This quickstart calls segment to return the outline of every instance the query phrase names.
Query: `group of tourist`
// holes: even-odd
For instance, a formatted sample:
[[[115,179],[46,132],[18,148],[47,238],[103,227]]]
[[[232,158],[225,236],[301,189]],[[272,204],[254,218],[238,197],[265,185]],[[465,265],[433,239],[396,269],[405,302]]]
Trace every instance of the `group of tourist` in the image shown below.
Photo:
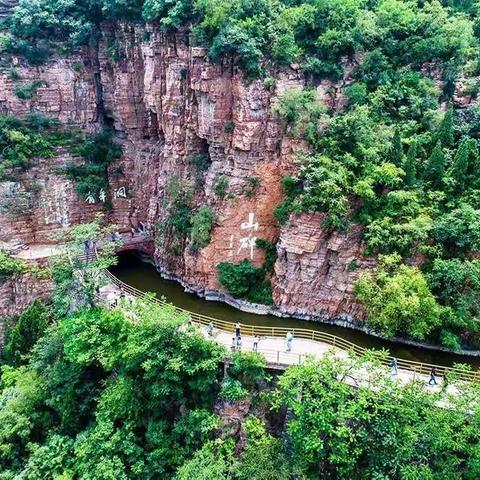
[[[241,326],[238,322],[235,326],[235,334],[232,338],[232,342],[231,347],[232,351],[236,350],[240,352],[242,344],[241,330]],[[286,351],[289,352],[292,350],[294,336],[289,330],[286,335]],[[253,338],[252,347],[252,351],[257,352],[260,338],[256,333]],[[208,330],[209,335],[212,336],[213,334],[213,326],[214,325],[210,324]]]
[[[438,385],[436,377],[437,377],[436,367],[432,367],[430,371],[429,380],[428,384],[431,385]],[[391,374],[394,375],[394,376],[398,374],[398,362],[397,360],[394,356],[391,360],[390,364],[391,370]]]

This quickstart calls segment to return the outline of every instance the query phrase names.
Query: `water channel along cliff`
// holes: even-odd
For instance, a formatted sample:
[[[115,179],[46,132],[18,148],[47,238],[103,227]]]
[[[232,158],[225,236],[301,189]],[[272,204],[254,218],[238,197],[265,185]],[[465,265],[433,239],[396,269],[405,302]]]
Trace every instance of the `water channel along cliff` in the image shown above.
[[[66,56],[55,55],[39,66],[30,66],[22,56],[11,56],[9,67],[0,71],[0,113],[23,119],[36,113],[56,119],[68,129],[92,133],[107,127],[113,131],[113,141],[123,152],[107,166],[108,188],[95,193],[81,192],[63,170],[84,161],[73,152],[59,145],[49,158],[35,158],[31,166],[14,179],[0,181],[0,242],[6,251],[42,251],[55,244],[54,234],[71,225],[90,221],[101,212],[123,237],[123,250],[138,250],[149,254],[159,272],[167,278],[176,279],[189,290],[207,298],[225,300],[241,308],[327,322],[365,330],[366,310],[352,290],[360,275],[377,267],[377,257],[366,255],[361,223],[353,223],[346,231],[329,228],[325,212],[294,212],[281,224],[273,213],[286,197],[282,179],[299,171],[298,155],[311,148],[304,138],[294,135],[275,109],[280,97],[289,91],[304,89],[308,79],[297,64],[269,69],[269,77],[252,79],[227,56],[219,62],[210,61],[205,48],[193,45],[188,32],[181,29],[167,34],[153,25],[103,23],[101,39]],[[276,257],[267,278],[271,285],[272,306],[252,305],[228,295],[220,283],[218,266],[224,262],[236,264],[248,258],[257,268],[265,264],[267,253],[258,240],[274,246]],[[340,112],[348,102],[344,90],[351,84],[353,63],[345,60],[344,76],[338,80],[317,80],[314,91],[321,107]],[[212,225],[207,243],[199,247],[188,234],[182,233],[182,211],[208,209]],[[26,300],[11,300],[12,285],[8,281],[1,286],[2,314],[18,312]],[[20,290],[32,298],[38,296],[35,287],[27,288],[22,278]],[[28,86],[35,85],[34,96],[17,93]],[[421,256],[410,259],[414,264],[422,262]]]

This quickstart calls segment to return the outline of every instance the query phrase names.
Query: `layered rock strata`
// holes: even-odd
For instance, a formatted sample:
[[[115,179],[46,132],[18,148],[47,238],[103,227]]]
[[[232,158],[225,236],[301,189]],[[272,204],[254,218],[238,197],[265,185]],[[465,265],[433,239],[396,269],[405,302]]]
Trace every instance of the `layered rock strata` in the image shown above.
[[[21,79],[12,81],[7,71],[0,73],[0,112],[22,117],[34,111],[58,118],[63,124],[93,132],[105,124],[113,126],[125,153],[110,169],[109,179],[112,208],[108,212],[100,200],[90,203],[78,195],[71,181],[58,173],[58,167],[80,160],[61,150],[55,159],[37,159],[33,168],[22,174],[14,185],[1,184],[1,190],[27,189],[33,183],[41,184],[29,208],[0,215],[0,241],[7,245],[19,242],[27,245],[52,242],[51,235],[63,227],[92,219],[97,212],[104,212],[108,221],[117,224],[129,247],[129,233],[145,225],[155,241],[154,259],[159,270],[182,281],[199,293],[220,291],[216,267],[221,261],[236,262],[249,257],[257,266],[263,262],[263,252],[254,245],[257,237],[277,243],[279,256],[272,279],[275,302],[281,312],[299,314],[311,318],[340,317],[363,317],[363,311],[353,297],[352,286],[360,271],[372,266],[372,260],[363,257],[358,227],[345,235],[333,234],[322,226],[322,215],[300,215],[293,218],[281,229],[272,214],[282,199],[281,178],[297,170],[295,159],[298,151],[307,147],[303,142],[289,137],[272,107],[287,89],[304,87],[304,78],[295,66],[270,73],[275,80],[267,85],[261,79],[250,81],[229,61],[212,65],[204,49],[190,46],[188,36],[183,33],[168,37],[153,29],[130,25],[106,26],[97,52],[87,50],[69,58],[53,58],[44,66],[31,68],[20,59],[12,59]],[[177,241],[166,236],[160,227],[171,214],[170,187],[173,181],[192,189],[192,205],[210,207],[216,217],[209,245],[194,254],[187,240]],[[324,102],[339,108],[344,104],[340,84],[331,88],[323,82],[318,89]],[[36,96],[29,100],[19,100],[15,94],[15,84],[43,80]],[[206,171],[200,173],[191,160],[195,155],[202,155],[209,160]],[[219,195],[216,187],[221,180],[226,186],[224,195]],[[115,60],[110,54],[115,44]]]

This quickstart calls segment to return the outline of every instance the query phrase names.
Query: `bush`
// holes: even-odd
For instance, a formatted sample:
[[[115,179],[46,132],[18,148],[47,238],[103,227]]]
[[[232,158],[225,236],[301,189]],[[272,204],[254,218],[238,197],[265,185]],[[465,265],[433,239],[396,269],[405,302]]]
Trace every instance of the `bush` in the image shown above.
[[[368,315],[368,323],[387,337],[391,337],[399,334],[408,336],[418,340],[424,340],[436,329],[440,327],[442,309],[437,303],[429,288],[425,277],[417,268],[404,265],[398,265],[399,257],[393,255],[382,258],[379,269],[374,273],[364,273],[356,283],[354,290],[360,301],[365,305]]]
[[[253,289],[249,292],[247,296],[247,300],[253,303],[257,303],[267,305],[273,305],[272,287],[270,279],[266,279],[261,282]]]
[[[227,122],[224,127],[224,131],[227,133],[232,133],[235,127],[235,124],[232,122]]]
[[[229,180],[227,176],[222,175],[218,180],[213,189],[215,194],[220,198],[222,198],[222,199],[226,197],[229,183]]]
[[[319,101],[315,90],[288,89],[279,98],[277,103],[274,107],[274,111],[277,112],[281,119],[287,124],[289,133],[295,137],[303,135],[310,130],[316,128],[315,123],[324,111],[323,107]]]
[[[53,315],[51,308],[41,301],[37,300],[30,304],[28,308],[13,321],[13,325],[6,330],[4,347],[2,353],[2,357],[4,361],[12,365],[18,365],[26,363],[27,357],[33,347],[40,338],[44,335],[49,324],[52,323]]]
[[[249,177],[247,180],[247,186],[244,191],[244,192],[247,197],[251,197],[255,196],[258,192],[258,191],[260,184],[260,178],[258,177]]]
[[[262,267],[265,273],[269,273],[273,272],[273,270],[277,257],[277,250],[275,244],[263,239],[256,239],[256,246],[264,251],[265,257],[264,263]]]
[[[193,243],[199,248],[203,248],[207,246],[210,242],[210,236],[211,232],[214,222],[214,215],[210,207],[201,207],[199,210],[192,218],[191,238]]]
[[[17,81],[21,79],[21,77],[18,71],[15,67],[11,67],[8,74],[9,78],[13,81]]]
[[[113,142],[113,132],[105,128],[104,130],[96,134],[88,136],[77,144],[72,150],[73,154],[83,157],[84,161],[83,165],[71,165],[66,167],[63,172],[74,181],[78,193],[84,199],[91,195],[96,199],[99,199],[102,189],[106,195],[108,192],[108,168],[112,162],[121,157],[122,153],[122,149]]]
[[[248,397],[249,393],[248,389],[245,388],[240,381],[227,377],[223,383],[220,393],[220,397],[232,401],[239,401],[243,400]]]
[[[37,91],[39,87],[44,87],[49,85],[45,81],[41,80],[31,82],[21,85],[16,85],[14,88],[14,92],[19,99],[26,100],[31,99],[37,95]]]
[[[269,305],[273,304],[271,284],[270,281],[265,279],[266,272],[264,267],[259,268],[254,266],[250,260],[244,259],[240,263],[235,264],[224,262],[220,263],[217,267],[220,284],[230,293],[236,297],[245,298],[251,302],[265,304]]]
[[[246,297],[261,281],[263,276],[262,269],[254,266],[250,260],[245,259],[237,264],[223,262],[218,265],[217,268],[219,275],[219,280],[221,284],[228,292],[237,297]]]
[[[290,176],[287,176],[282,179],[282,183],[283,189],[285,195],[285,199],[281,202],[275,210],[274,215],[280,225],[284,225],[288,220],[291,214],[295,212],[298,209],[299,205],[296,201],[296,198],[300,195],[302,191],[302,187],[300,182],[296,179]]]
[[[0,179],[5,179],[12,175],[14,169],[19,168],[24,170],[30,167],[31,160],[35,157],[51,158],[55,153],[55,147],[65,142],[66,134],[58,130],[56,122],[49,118],[38,115],[31,114],[27,116],[25,121],[6,115],[0,115],[0,148],[2,155],[0,166]]]
[[[7,276],[19,273],[23,273],[27,270],[27,266],[21,261],[12,257],[2,250],[0,250],[0,276]]]
[[[251,389],[257,384],[265,379],[267,366],[265,357],[259,353],[253,352],[234,352],[232,356],[232,363],[227,373],[234,379],[241,381],[242,384],[248,388]]]

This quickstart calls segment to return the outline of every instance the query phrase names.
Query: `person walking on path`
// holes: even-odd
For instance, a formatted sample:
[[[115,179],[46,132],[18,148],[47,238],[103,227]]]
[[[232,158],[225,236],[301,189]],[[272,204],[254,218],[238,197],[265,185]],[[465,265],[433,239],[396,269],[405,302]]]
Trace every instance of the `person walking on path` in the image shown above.
[[[239,352],[241,349],[241,336],[237,336],[236,339],[236,348]]]
[[[235,328],[235,335],[237,338],[241,336],[241,328],[239,323],[237,321]]]
[[[287,352],[290,352],[292,348],[293,339],[293,335],[290,331],[288,332],[287,333],[286,338],[287,348]]]
[[[255,335],[253,341],[253,351],[256,352],[258,351],[258,347],[259,339],[258,335]]]
[[[237,337],[233,336],[232,339],[231,350],[234,351],[236,349],[237,345]]]
[[[436,369],[437,368],[433,367],[430,372],[430,378],[428,384],[431,385],[437,385],[436,376]]]
[[[398,366],[397,359],[394,357],[393,357],[390,363],[391,370],[391,374],[393,375],[397,375],[398,373]]]
[[[214,336],[213,335],[213,324],[214,323],[210,322],[207,328],[207,332],[210,337]]]

